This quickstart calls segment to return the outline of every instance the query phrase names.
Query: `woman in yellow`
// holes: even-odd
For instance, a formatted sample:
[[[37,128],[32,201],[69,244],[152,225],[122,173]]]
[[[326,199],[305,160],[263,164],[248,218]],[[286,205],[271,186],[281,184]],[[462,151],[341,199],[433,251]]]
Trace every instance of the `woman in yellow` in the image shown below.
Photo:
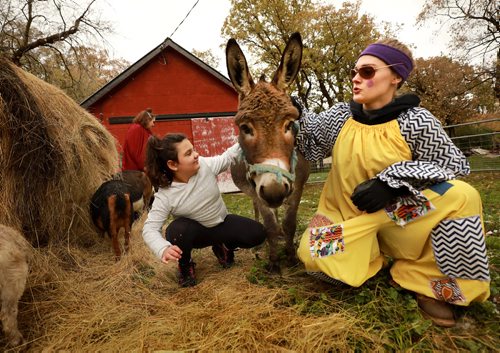
[[[357,288],[382,268],[385,255],[393,259],[391,274],[394,281],[404,288],[416,293],[418,304],[424,315],[440,326],[451,327],[455,322],[451,304],[467,306],[473,301],[483,301],[488,298],[490,281],[484,236],[481,201],[478,192],[467,183],[454,179],[470,172],[466,158],[444,132],[438,120],[427,110],[418,106],[420,102],[418,97],[410,94],[396,97],[396,93],[411,72],[414,64],[411,52],[406,46],[394,39],[388,39],[369,45],[361,54],[352,72],[353,100],[349,103],[339,103],[319,114],[306,111],[299,101],[294,102],[301,113],[297,142],[299,150],[312,162],[332,155],[332,167],[320,197],[318,209],[301,240],[297,254],[310,274],[333,283],[341,282]]]

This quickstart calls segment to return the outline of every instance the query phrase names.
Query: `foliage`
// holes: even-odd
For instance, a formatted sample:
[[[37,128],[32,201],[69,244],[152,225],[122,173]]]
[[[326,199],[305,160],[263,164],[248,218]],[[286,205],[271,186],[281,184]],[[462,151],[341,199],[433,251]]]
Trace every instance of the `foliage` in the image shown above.
[[[204,51],[200,51],[193,49],[192,54],[205,63],[213,68],[217,68],[219,65],[219,60],[210,49]]]
[[[429,59],[417,59],[415,68],[407,83],[409,90],[418,95],[422,100],[421,105],[429,110],[441,121],[443,125],[451,125],[466,121],[478,113],[478,108],[481,104],[481,95],[480,86],[491,87],[491,83],[482,75],[470,65],[462,64],[447,57],[434,57]]]
[[[0,54],[9,58],[17,65],[47,82],[55,84],[62,88],[74,99],[80,100],[94,91],[128,65],[124,60],[110,60],[107,52],[103,48],[85,46],[89,42],[101,42],[105,34],[110,33],[112,29],[108,22],[100,20],[100,14],[94,11],[93,6],[96,0],[89,0],[83,3],[70,0],[53,0],[49,1],[31,0],[3,0],[0,9]]]
[[[247,52],[251,53],[257,63],[256,68],[269,76],[267,69],[277,67],[285,44],[291,34],[297,31],[301,33],[304,45],[302,68],[297,81],[298,94],[303,102],[316,108],[330,106],[337,101],[344,101],[350,98],[350,82],[349,73],[363,47],[380,36],[371,17],[359,14],[360,1],[351,3],[345,2],[339,10],[332,6],[319,4],[310,0],[246,0],[240,1],[232,0],[230,14],[226,19],[222,29],[223,36],[235,38],[243,46],[248,46]]]
[[[110,59],[106,51],[102,49],[86,47],[75,47],[65,55],[65,67],[63,67],[56,57],[49,52],[45,57],[43,71],[32,73],[50,83],[64,90],[67,94],[78,102],[80,102],[92,94],[128,67],[129,63],[122,59]]]
[[[499,173],[475,173],[464,179],[479,190],[483,201],[485,225],[487,233],[487,249],[490,261],[490,269],[492,277],[490,299],[484,303],[475,303],[467,308],[457,308],[456,312],[459,317],[459,324],[454,329],[443,329],[433,326],[429,320],[423,319],[419,312],[413,294],[391,283],[389,269],[385,268],[359,288],[338,287],[314,280],[306,275],[298,268],[289,269],[279,277],[269,275],[265,270],[261,260],[257,260],[247,277],[250,282],[271,288],[285,288],[288,296],[283,299],[282,305],[298,310],[305,316],[325,317],[333,312],[346,312],[359,319],[367,334],[374,334],[382,337],[383,350],[391,351],[493,351],[500,343],[498,336],[499,325],[498,320],[500,279],[498,268],[500,264],[500,216],[500,185],[498,181]],[[316,210],[323,183],[317,180],[326,178],[322,172],[316,179],[313,173],[312,178],[317,182],[307,184],[299,207],[297,233],[298,238],[305,231],[308,222]],[[249,198],[241,194],[222,195],[230,212],[252,217],[252,204]],[[362,336],[352,336],[349,345],[353,351],[364,351],[368,349],[369,340]]]
[[[471,59],[481,55],[483,56],[483,62],[496,61],[496,65],[491,68],[490,73],[491,79],[495,81],[495,96],[497,100],[500,99],[500,20],[497,0],[478,0],[474,1],[464,0],[427,0],[417,20],[422,23],[430,19],[434,20],[449,21],[451,24],[450,33],[454,41],[454,46],[458,52],[464,52],[465,56]]]

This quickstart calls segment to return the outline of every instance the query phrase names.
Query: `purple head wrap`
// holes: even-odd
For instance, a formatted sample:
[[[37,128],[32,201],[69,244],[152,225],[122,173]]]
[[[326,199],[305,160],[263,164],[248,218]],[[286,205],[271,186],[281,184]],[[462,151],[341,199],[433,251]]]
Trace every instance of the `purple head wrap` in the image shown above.
[[[358,58],[364,55],[369,55],[374,56],[380,59],[389,65],[398,64],[401,65],[396,65],[390,67],[403,78],[405,82],[413,68],[412,61],[408,55],[401,51],[397,49],[390,46],[378,43],[374,43],[376,44],[371,44],[360,54]]]

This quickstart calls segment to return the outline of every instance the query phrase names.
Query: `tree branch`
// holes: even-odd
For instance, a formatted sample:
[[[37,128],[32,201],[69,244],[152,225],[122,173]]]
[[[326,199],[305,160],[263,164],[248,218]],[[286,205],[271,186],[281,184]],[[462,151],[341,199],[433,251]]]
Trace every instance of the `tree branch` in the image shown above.
[[[80,29],[80,24],[84,19],[90,9],[91,5],[97,0],[92,0],[82,14],[77,18],[72,26],[68,30],[64,30],[60,32],[38,39],[28,44],[29,34],[33,18],[32,13],[32,6],[33,0],[28,0],[28,22],[25,28],[23,44],[18,49],[14,51],[11,58],[14,63],[19,66],[21,57],[26,53],[36,48],[43,46],[50,46],[50,45],[63,40],[75,33]]]

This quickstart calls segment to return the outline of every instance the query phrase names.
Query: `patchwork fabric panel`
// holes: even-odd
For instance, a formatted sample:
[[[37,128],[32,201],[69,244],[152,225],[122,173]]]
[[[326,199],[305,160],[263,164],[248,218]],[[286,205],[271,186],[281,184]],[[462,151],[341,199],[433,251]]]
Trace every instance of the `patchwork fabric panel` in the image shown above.
[[[435,279],[430,282],[431,288],[436,298],[436,299],[450,303],[455,303],[464,302],[465,300],[455,279],[451,278],[445,278],[441,279]]]
[[[310,252],[312,257],[320,258],[328,256],[333,255],[339,252],[344,252],[345,245],[343,235],[343,225],[329,225],[327,226],[310,228]]]
[[[327,217],[323,215],[319,214],[315,214],[311,220],[308,226],[308,228],[315,227],[319,227],[323,226],[330,225],[334,222]]]
[[[450,277],[477,280],[490,280],[488,265],[488,261],[486,253],[485,237],[482,230],[481,221],[479,215],[465,218],[449,220],[443,220],[435,227],[431,233],[432,244],[435,258],[438,266],[441,272]]]
[[[429,200],[422,195],[423,199],[416,200],[416,199],[411,197],[399,198],[397,202],[385,208],[385,211],[389,218],[398,225],[402,227],[413,220],[426,214],[435,208],[430,202]]]
[[[441,182],[443,183],[436,184],[429,187],[429,189],[430,189],[435,192],[442,196],[443,195],[454,185],[448,182]]]

